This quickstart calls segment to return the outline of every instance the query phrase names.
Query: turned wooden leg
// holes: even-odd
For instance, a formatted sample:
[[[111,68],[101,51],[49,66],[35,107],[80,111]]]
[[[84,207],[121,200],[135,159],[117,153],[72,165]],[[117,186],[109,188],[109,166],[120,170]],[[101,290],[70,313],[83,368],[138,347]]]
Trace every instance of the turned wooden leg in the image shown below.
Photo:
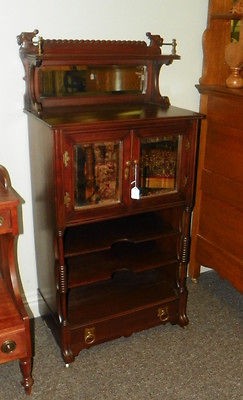
[[[30,358],[24,358],[26,359],[21,359],[19,362],[20,368],[23,378],[22,382],[21,383],[25,390],[26,394],[30,395],[32,386],[34,381],[33,382],[32,373],[32,359]]]

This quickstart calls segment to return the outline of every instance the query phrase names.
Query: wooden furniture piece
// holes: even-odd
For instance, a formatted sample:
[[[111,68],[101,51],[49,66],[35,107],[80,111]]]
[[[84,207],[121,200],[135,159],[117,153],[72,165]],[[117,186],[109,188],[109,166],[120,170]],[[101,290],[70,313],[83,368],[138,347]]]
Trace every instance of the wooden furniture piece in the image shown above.
[[[19,360],[20,367],[23,377],[22,384],[27,394],[30,394],[33,381],[31,374],[32,364],[31,336],[30,332],[29,319],[23,304],[22,298],[20,293],[19,280],[16,263],[15,248],[16,237],[18,234],[18,218],[17,209],[19,204],[19,200],[12,188],[8,172],[3,166],[0,166],[0,300],[0,364],[14,360]]]
[[[148,33],[149,45],[142,41],[121,41],[35,40],[36,31],[19,35],[20,53],[25,69],[26,90],[25,99],[25,110],[28,116],[36,242],[39,284],[40,291],[52,317],[49,322],[54,324],[53,328],[66,364],[71,363],[81,350],[104,341],[167,322],[184,326],[189,322],[186,313],[187,293],[186,278],[190,237],[190,220],[193,203],[193,192],[198,131],[201,115],[193,112],[170,106],[168,98],[160,95],[158,80],[161,66],[180,58],[176,53],[176,43],[173,39],[171,55],[161,54],[162,37]]]
[[[207,119],[203,121],[201,136],[196,198],[193,221],[191,254],[189,272],[192,279],[198,280],[201,265],[212,268],[218,272],[222,277],[230,281],[233,286],[242,293],[243,287],[243,206],[242,202],[243,196],[243,89],[226,88],[226,80],[230,73],[229,67],[224,60],[224,54],[225,48],[230,42],[232,27],[232,22],[243,18],[242,14],[230,13],[233,3],[228,0],[211,0],[209,4],[208,19],[208,26],[203,38],[204,56],[203,72],[198,89],[201,95],[201,111],[207,115]]]

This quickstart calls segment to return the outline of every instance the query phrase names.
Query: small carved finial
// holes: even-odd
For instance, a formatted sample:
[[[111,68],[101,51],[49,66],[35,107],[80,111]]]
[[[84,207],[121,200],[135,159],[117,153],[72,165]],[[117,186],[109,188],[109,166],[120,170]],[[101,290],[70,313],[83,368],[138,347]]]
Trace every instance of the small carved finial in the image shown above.
[[[32,32],[23,32],[19,35],[17,37],[17,41],[18,45],[19,45],[23,48],[27,48],[33,45],[33,38],[40,32],[36,29]]]
[[[160,35],[153,35],[149,32],[146,33],[147,36],[150,40],[150,46],[159,47],[161,47],[163,44],[163,37],[162,39]]]
[[[176,55],[176,48],[177,44],[176,39],[172,39],[172,49],[171,53],[174,55]]]

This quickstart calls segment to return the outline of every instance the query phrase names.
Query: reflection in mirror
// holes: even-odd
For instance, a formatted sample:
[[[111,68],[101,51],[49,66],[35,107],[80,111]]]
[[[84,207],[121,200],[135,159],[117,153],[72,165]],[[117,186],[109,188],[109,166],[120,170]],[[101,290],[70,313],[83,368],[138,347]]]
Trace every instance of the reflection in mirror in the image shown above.
[[[78,95],[78,96],[83,95],[127,93],[142,94],[146,92],[146,67],[141,65],[129,66],[124,65],[98,66],[77,65],[71,66],[64,65],[54,69],[51,67],[43,67],[40,71],[39,79],[41,80],[41,86],[43,89],[42,96],[51,97]]]
[[[231,42],[237,42],[239,41],[240,33],[240,20],[231,20]]]
[[[162,137],[144,138],[141,143],[140,162],[141,188],[142,197],[143,196],[157,195],[166,192],[176,191],[177,186],[176,178],[177,174],[178,146],[179,136],[166,136]]]
[[[101,142],[78,144],[74,148],[76,179],[75,186],[75,206],[76,208],[85,206],[106,205],[120,201],[120,190],[119,183],[122,179],[119,179],[119,171],[121,171],[121,167],[120,165],[121,159],[120,155],[121,151],[121,143],[118,141],[107,142]]]

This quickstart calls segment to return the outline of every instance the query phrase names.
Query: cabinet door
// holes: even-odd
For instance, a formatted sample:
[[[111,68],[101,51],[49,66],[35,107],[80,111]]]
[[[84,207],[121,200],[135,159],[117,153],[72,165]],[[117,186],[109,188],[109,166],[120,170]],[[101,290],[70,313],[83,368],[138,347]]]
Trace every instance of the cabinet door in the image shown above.
[[[76,221],[81,217],[84,219],[103,217],[119,213],[124,207],[126,200],[126,189],[124,186],[123,171],[125,170],[126,160],[123,154],[130,154],[130,135],[129,131],[110,131],[101,133],[94,132],[86,133],[67,133],[63,135],[63,162],[64,192],[63,194],[67,220]]]
[[[169,127],[157,129],[145,129],[134,132],[133,147],[133,154],[132,158],[133,170],[131,182],[131,189],[136,184],[139,190],[139,199],[134,198],[131,191],[131,196],[134,207],[140,207],[144,204],[160,204],[168,201],[168,195],[170,201],[184,200],[189,193],[193,180],[193,169],[195,142],[190,123],[188,126],[184,125],[173,128]]]

